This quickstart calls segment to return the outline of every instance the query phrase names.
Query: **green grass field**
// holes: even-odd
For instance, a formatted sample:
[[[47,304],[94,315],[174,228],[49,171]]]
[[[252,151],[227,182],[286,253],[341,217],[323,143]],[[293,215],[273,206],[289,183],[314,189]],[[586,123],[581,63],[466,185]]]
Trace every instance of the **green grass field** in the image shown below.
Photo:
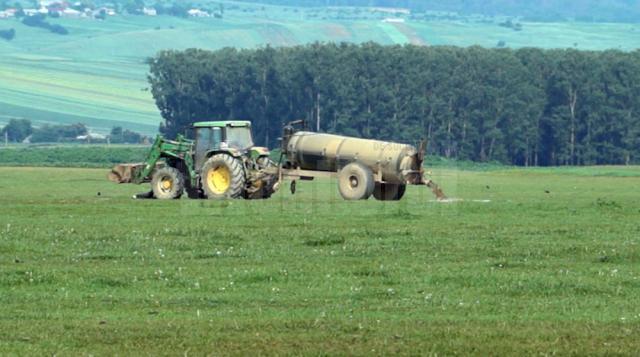
[[[436,203],[425,188],[411,187],[403,201],[388,204],[376,201],[343,202],[331,180],[299,184],[295,197],[284,190],[267,201],[135,201],[128,197],[147,188],[106,182],[106,170],[55,168],[1,168],[0,174],[0,355],[196,355],[287,354],[428,355],[634,355],[640,348],[640,204],[637,198],[640,167],[612,167],[553,169],[491,169],[476,171],[436,168],[433,176],[450,196],[465,200],[457,203]]]
[[[0,166],[57,167],[76,167],[109,168],[116,164],[126,162],[143,162],[146,158],[149,152],[149,146],[143,145],[131,145],[121,144],[117,145],[83,144],[61,144],[59,145],[44,145],[40,146],[32,145],[17,145],[0,148]]]
[[[145,59],[164,49],[206,48],[217,49],[228,46],[250,48],[267,45],[286,46],[315,42],[359,42],[372,41],[384,44],[415,44],[495,47],[499,41],[504,41],[508,47],[577,48],[598,50],[612,48],[632,50],[640,46],[638,24],[544,23],[523,23],[523,31],[518,32],[496,25],[501,20],[472,17],[449,20],[418,21],[409,19],[403,24],[382,23],[381,18],[391,15],[368,14],[366,9],[338,10],[334,8],[296,8],[227,2],[224,19],[185,19],[170,17],[115,16],[103,21],[80,19],[52,19],[48,21],[66,26],[71,33],[65,37],[41,29],[24,26],[17,20],[0,20],[0,29],[15,28],[18,33],[13,41],[0,40],[0,126],[16,116],[31,119],[35,124],[83,122],[98,132],[107,132],[114,126],[121,126],[147,134],[155,133],[162,118],[147,88]],[[343,16],[360,16],[355,19],[344,19]]]

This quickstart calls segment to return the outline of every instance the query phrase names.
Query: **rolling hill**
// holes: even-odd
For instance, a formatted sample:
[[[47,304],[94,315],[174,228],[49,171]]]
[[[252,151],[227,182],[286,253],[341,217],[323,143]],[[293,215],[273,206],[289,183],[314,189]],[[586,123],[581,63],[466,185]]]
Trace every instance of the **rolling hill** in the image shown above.
[[[545,21],[555,21],[572,19],[607,22],[636,22],[640,20],[640,6],[636,0],[565,0],[561,1],[535,0],[452,0],[445,1],[433,0],[237,0],[243,2],[256,2],[279,5],[289,5],[315,7],[330,6],[369,6],[399,8],[408,8],[415,11],[439,11],[454,12],[462,14],[479,14],[492,16],[497,15],[520,16]]]
[[[0,19],[0,29],[15,28],[17,37],[12,41],[0,40],[0,125],[12,118],[29,118],[36,124],[83,122],[96,132],[105,132],[117,125],[148,134],[156,133],[161,117],[147,88],[145,59],[163,49],[182,49],[195,47],[209,49],[228,47],[253,48],[260,46],[290,46],[317,41],[352,42],[374,41],[384,44],[446,45],[495,47],[499,41],[513,48],[528,46],[551,48],[573,47],[596,50],[610,48],[632,50],[639,47],[640,24],[589,23],[572,22],[550,23],[522,22],[522,31],[517,31],[497,25],[505,18],[478,16],[442,16],[437,13],[428,18],[406,16],[399,22],[382,22],[390,14],[376,12],[363,8],[299,8],[251,4],[226,7],[224,19],[206,18],[149,17],[116,15],[104,21],[82,19],[50,19],[51,23],[60,24],[69,30],[69,35],[61,36],[39,28],[27,27],[15,19]]]

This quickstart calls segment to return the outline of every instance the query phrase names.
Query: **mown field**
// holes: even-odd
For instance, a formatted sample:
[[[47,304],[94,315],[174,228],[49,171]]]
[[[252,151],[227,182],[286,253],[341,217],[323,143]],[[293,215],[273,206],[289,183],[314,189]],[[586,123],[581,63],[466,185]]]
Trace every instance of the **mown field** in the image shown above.
[[[518,32],[498,26],[499,18],[460,17],[456,20],[443,19],[426,21],[409,19],[403,24],[383,23],[379,17],[392,15],[364,15],[370,10],[340,10],[333,8],[299,8],[227,3],[224,18],[187,19],[165,16],[154,17],[126,16],[109,17],[105,22],[82,19],[48,19],[52,23],[60,24],[69,30],[69,36],[56,35],[42,29],[25,26],[15,19],[0,19],[0,29],[16,28],[16,38],[11,41],[0,40],[0,126],[15,117],[29,118],[37,124],[84,122],[97,132],[107,132],[116,125],[148,134],[156,133],[161,117],[147,88],[145,59],[161,50],[193,48],[218,49],[223,47],[254,48],[267,45],[288,46],[315,42],[359,42],[372,41],[384,44],[456,45],[494,47],[502,40],[509,47],[575,48],[599,50],[612,48],[631,50],[639,48],[638,34],[640,27],[636,24],[554,23],[522,23],[524,29]]]
[[[109,168],[116,164],[130,162],[143,162],[146,158],[149,152],[149,146],[141,145],[112,145],[57,144],[37,145],[16,145],[3,148],[0,148],[0,166],[16,166],[77,167]]]
[[[435,168],[434,177],[450,196],[465,200],[457,203],[436,203],[425,189],[413,186],[401,203],[345,202],[339,199],[335,183],[328,181],[299,184],[295,197],[284,190],[268,201],[136,201],[128,198],[145,187],[109,184],[105,179],[105,169],[14,168],[0,167],[0,355],[146,354],[159,355],[246,354],[355,354],[522,355],[545,354],[576,355],[634,355],[640,348],[640,205],[637,192],[640,167],[613,167],[557,169],[491,169],[471,171]]]

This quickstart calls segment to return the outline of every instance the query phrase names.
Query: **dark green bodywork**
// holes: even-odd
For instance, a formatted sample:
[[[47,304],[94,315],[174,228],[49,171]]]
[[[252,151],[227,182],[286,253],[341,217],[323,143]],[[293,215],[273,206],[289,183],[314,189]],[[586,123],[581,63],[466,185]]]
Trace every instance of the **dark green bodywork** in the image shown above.
[[[218,153],[225,153],[235,157],[240,157],[247,154],[252,158],[270,154],[266,148],[255,147],[251,146],[246,153],[244,151],[224,144],[222,132],[226,128],[246,128],[250,131],[251,123],[247,121],[209,121],[193,123],[196,139],[199,132],[210,128],[219,132],[216,142],[212,139],[210,144],[203,147],[198,147],[197,140],[191,140],[179,134],[175,140],[169,140],[160,135],[157,136],[143,164],[145,166],[140,170],[136,170],[130,182],[138,184],[148,181],[156,166],[161,160],[169,161],[173,160],[182,161],[184,164],[184,171],[193,187],[197,187],[198,173],[198,169],[202,164],[204,159]],[[209,138],[216,138],[214,134]]]
[[[186,138],[179,134],[175,140],[168,140],[159,134],[155,140],[144,163],[145,165],[143,170],[136,172],[133,178],[133,183],[142,183],[149,177],[155,168],[158,161],[162,158],[171,158],[181,160],[183,160],[187,169],[192,184],[195,184],[196,173],[194,169],[193,155],[194,141]]]

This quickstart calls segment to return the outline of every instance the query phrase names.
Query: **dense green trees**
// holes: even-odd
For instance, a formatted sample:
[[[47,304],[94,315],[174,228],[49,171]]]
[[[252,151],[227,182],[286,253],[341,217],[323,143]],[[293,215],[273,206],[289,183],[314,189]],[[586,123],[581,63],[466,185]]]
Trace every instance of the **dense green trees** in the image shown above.
[[[69,33],[66,28],[58,24],[52,24],[46,21],[45,20],[46,16],[42,14],[35,14],[37,15],[28,16],[23,18],[22,22],[24,25],[32,27],[38,27],[46,29],[54,33],[62,35],[66,35]]]
[[[30,121],[25,119],[11,119],[6,126],[4,126],[0,132],[2,141],[6,140],[13,142],[22,142],[26,138],[33,133],[32,125]]]
[[[44,125],[34,130],[31,139],[31,143],[41,143],[64,142],[75,141],[78,136],[85,135],[89,133],[87,128],[84,124],[78,123],[77,124],[63,125]]]
[[[4,30],[0,30],[0,38],[10,41],[14,39],[15,37],[16,32],[15,29],[11,28],[12,29]]]
[[[193,121],[215,119],[245,119],[253,121],[256,142],[274,147],[283,124],[288,121],[303,118],[316,130],[373,138],[411,142],[427,137],[429,154],[479,161],[497,161],[518,165],[623,164],[640,162],[640,51],[630,53],[618,51],[593,52],[570,50],[456,48],[450,47],[383,46],[367,42],[361,45],[341,44],[317,44],[288,48],[248,50],[225,49],[213,52],[199,50],[167,51],[150,60],[150,80],[154,97],[164,119],[161,131],[170,136],[183,132]]]
[[[117,144],[127,143],[128,144],[138,144],[142,142],[143,138],[141,134],[128,130],[118,126],[119,127],[113,127],[108,137],[110,143]]]

